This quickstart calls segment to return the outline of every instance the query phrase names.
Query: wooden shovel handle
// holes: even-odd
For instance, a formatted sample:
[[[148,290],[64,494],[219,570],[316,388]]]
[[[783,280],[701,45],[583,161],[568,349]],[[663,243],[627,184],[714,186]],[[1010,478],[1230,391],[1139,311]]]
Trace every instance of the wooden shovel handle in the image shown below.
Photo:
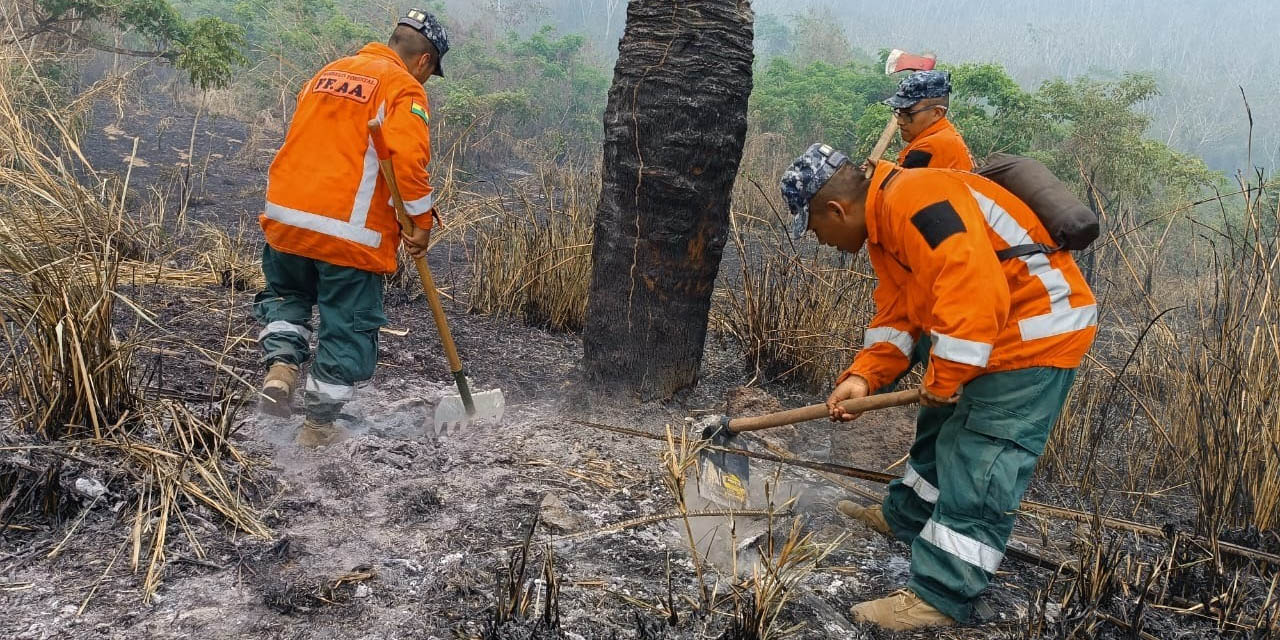
[[[762,416],[732,419],[729,423],[728,430],[733,433],[739,433],[767,429],[827,417],[829,413],[826,404],[817,404],[809,406]],[[875,395],[843,401],[840,406],[847,412],[856,413],[885,408],[913,404],[919,402],[919,390],[914,389]]]
[[[465,406],[469,413],[473,412],[471,396],[467,387],[463,367],[454,342],[440,298],[429,267],[425,257],[413,258],[452,372],[458,385]],[[382,129],[381,122],[375,119],[369,122],[370,136],[373,142],[381,170],[388,187],[397,219],[405,235],[411,233],[415,226],[412,220],[408,215],[396,180],[389,149],[386,144]]]

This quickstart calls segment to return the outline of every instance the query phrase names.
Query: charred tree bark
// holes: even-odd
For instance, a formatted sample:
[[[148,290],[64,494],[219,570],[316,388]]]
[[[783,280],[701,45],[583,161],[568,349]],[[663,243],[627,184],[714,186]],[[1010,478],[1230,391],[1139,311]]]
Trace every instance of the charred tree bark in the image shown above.
[[[595,219],[592,276],[584,338],[584,360],[588,380],[597,387],[647,398],[664,397],[696,384],[702,358],[712,291],[726,241],[731,192],[739,167],[747,126],[747,106],[752,87],[753,15],[749,0],[631,0],[606,111],[601,201]]]

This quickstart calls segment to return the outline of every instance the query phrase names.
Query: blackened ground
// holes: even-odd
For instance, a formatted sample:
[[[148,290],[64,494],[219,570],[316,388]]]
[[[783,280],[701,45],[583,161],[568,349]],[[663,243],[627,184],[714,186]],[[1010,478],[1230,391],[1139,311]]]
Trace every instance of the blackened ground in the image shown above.
[[[272,538],[249,539],[219,526],[211,515],[194,524],[205,552],[203,560],[175,529],[163,588],[150,604],[141,603],[140,576],[114,555],[128,537],[132,489],[107,476],[108,491],[67,538],[67,527],[8,531],[0,542],[0,638],[444,638],[485,632],[496,598],[498,577],[535,513],[548,518],[535,532],[527,583],[541,576],[544,543],[557,533],[587,530],[632,518],[672,512],[676,501],[663,482],[659,443],[598,432],[567,420],[573,416],[660,433],[665,425],[683,426],[685,416],[723,412],[729,391],[747,382],[735,344],[711,339],[699,388],[669,403],[585,402],[575,371],[582,351],[576,336],[544,333],[506,320],[466,315],[458,305],[449,306],[451,325],[477,389],[503,388],[509,408],[506,420],[439,441],[429,436],[426,421],[433,403],[450,390],[448,368],[426,305],[413,290],[391,289],[386,300],[391,332],[382,334],[377,375],[347,409],[348,438],[319,452],[302,452],[291,443],[300,420],[268,420],[245,408],[235,440],[262,464],[245,499],[267,511]],[[698,595],[689,551],[677,520],[555,543],[554,569],[560,581],[559,622],[568,638],[695,637],[706,623],[691,613]],[[273,139],[246,151],[251,128],[230,118],[207,119],[198,128],[196,159],[203,177],[193,182],[183,174],[192,112],[161,95],[149,95],[116,119],[113,107],[100,106],[83,148],[99,169],[122,171],[139,136],[133,183],[181,194],[183,181],[195,185],[193,218],[230,228],[257,215]],[[797,638],[898,638],[853,626],[846,619],[848,605],[892,592],[908,579],[909,549],[842,520],[832,508],[846,493],[819,479],[787,469],[778,482],[805,495],[796,510],[816,539],[839,546],[794,592],[778,626],[797,626]],[[250,292],[136,286],[125,291],[165,327],[163,346],[138,363],[148,385],[190,395],[209,393],[219,377],[189,343],[230,355],[225,363],[251,381],[258,377]],[[781,442],[807,457],[827,459],[835,437],[843,461],[883,470],[906,453],[912,437],[912,412],[904,408],[870,416],[839,432],[823,421],[802,425]],[[1020,637],[1031,596],[1049,582],[1051,573],[1009,560],[981,602],[981,622],[949,633],[952,638]],[[440,246],[430,259],[442,282],[460,289],[468,270],[463,249]],[[1161,637],[1216,637],[1206,626],[1180,627],[1184,620],[1156,613],[1147,631]],[[488,631],[492,637],[534,638],[533,624],[516,622]],[[765,389],[787,407],[821,400],[782,388]],[[679,623],[667,625],[661,602],[673,594]],[[121,312],[122,330],[153,331]],[[756,477],[771,477],[773,465],[755,464]],[[708,624],[714,634],[730,623],[719,616]],[[1121,637],[1119,629],[1103,625],[1099,637]],[[53,559],[48,552],[66,536],[68,545]],[[549,493],[563,508],[540,509]],[[82,616],[76,613],[96,585]],[[1024,523],[1021,535],[1038,535]]]

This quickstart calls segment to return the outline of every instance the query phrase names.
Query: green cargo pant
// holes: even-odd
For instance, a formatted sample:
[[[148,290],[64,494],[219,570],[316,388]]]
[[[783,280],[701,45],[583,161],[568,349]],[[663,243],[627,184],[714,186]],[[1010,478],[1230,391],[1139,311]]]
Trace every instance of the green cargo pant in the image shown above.
[[[322,422],[333,421],[345,403],[354,397],[356,383],[372,378],[377,358],[379,329],[387,323],[383,309],[383,275],[280,252],[266,245],[263,252],[263,270],[267,287],[255,297],[254,314],[265,326],[259,337],[265,365],[280,362],[302,366],[310,357],[309,342],[311,335],[313,306],[319,309],[319,326],[315,358],[306,380],[304,399],[307,418]]]
[[[1001,561],[1014,524],[1013,510],[1017,508],[1073,382],[1076,370],[1041,367],[986,374],[966,384],[956,406],[919,409],[916,434],[904,478],[891,483],[882,510],[896,537],[912,547],[910,590],[944,613],[961,622],[970,619],[973,602],[986,587]]]

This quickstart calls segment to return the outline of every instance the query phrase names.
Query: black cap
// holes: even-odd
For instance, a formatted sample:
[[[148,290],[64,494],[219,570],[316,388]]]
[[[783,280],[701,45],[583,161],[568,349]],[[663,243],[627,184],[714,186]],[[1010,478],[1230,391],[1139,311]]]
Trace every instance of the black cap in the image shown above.
[[[810,201],[839,170],[843,166],[849,162],[847,155],[825,144],[815,142],[793,164],[783,175],[780,186],[783,198],[794,215],[792,233],[794,238],[799,239],[807,233],[810,213]]]
[[[952,89],[950,72],[938,70],[929,70],[925,71],[916,71],[902,81],[896,94],[883,102],[892,108],[908,108],[925,99],[939,98],[947,96],[951,93]]]
[[[410,9],[405,17],[399,20],[398,25],[409,26],[427,38],[435,47],[441,59],[437,59],[437,67],[433,75],[444,77],[442,69],[442,58],[449,49],[449,44],[446,30],[433,15],[419,9]]]

